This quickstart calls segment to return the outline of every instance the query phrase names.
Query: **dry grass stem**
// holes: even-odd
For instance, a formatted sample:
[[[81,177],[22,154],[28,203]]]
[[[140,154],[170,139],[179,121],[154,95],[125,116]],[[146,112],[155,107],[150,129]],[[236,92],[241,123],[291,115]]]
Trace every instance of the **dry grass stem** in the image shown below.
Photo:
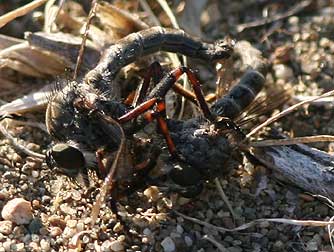
[[[91,7],[86,24],[85,25],[85,30],[82,38],[82,42],[80,46],[79,53],[76,64],[73,76],[73,80],[75,80],[77,78],[79,70],[83,60],[85,47],[86,45],[86,41],[88,37],[89,28],[94,17],[95,17],[96,13],[97,4],[97,0],[93,0],[91,6]]]
[[[312,0],[306,0],[296,4],[296,5],[292,7],[287,11],[285,13],[273,15],[271,17],[253,21],[248,23],[240,24],[236,27],[237,32],[241,32],[247,29],[262,26],[270,23],[284,19],[294,15],[302,11],[303,10],[312,3]]]
[[[236,215],[226,195],[224,192],[224,191],[218,178],[215,178],[215,184],[218,191],[223,201],[224,201],[228,208],[231,214],[234,221],[235,221],[236,217]]]
[[[219,251],[224,252],[228,252],[230,251],[226,249],[222,244],[217,241],[212,237],[208,235],[204,235],[203,238],[203,239],[207,240],[217,247]]]
[[[19,151],[24,153],[27,155],[34,157],[38,159],[43,160],[45,159],[45,155],[40,154],[30,150],[25,147],[17,142],[15,138],[7,131],[4,126],[0,124],[0,131],[3,136],[10,141],[13,146]]]
[[[214,229],[219,232],[225,233],[226,232],[236,232],[244,230],[264,222],[269,222],[285,224],[300,226],[324,227],[325,227],[329,225],[334,225],[334,221],[330,220],[331,221],[326,221],[304,220],[299,220],[280,218],[267,218],[257,219],[248,223],[242,225],[238,227],[231,229],[229,229],[217,226],[190,216],[185,215],[177,211],[174,211],[175,213],[185,219],[200,225],[205,226],[205,227]]]
[[[118,162],[123,151],[125,147],[125,134],[121,125],[116,121],[110,117],[105,116],[104,118],[108,123],[116,125],[119,127],[121,134],[121,142],[118,149],[114,160],[106,178],[105,179],[100,192],[92,209],[91,225],[94,225],[97,219],[101,206],[105,200],[106,197],[108,193],[112,190],[114,179],[115,174],[117,171],[118,166]]]
[[[285,116],[294,111],[298,108],[304,105],[319,99],[322,98],[332,96],[334,95],[334,90],[327,92],[319,96],[313,97],[307,100],[303,101],[300,102],[288,108],[273,116],[268,119],[263,123],[256,127],[249,133],[246,136],[245,140],[247,140],[252,136],[258,132],[263,128],[278,120],[280,118]]]
[[[304,143],[324,142],[330,142],[334,141],[334,136],[328,135],[318,135],[316,136],[297,137],[290,139],[280,139],[266,140],[253,142],[249,143],[250,148],[251,147],[264,147],[271,146],[290,145]]]
[[[36,0],[32,2],[14,10],[5,14],[0,17],[0,28],[4,26],[13,20],[18,17],[23,16],[30,12],[36,8],[48,1],[46,0]]]

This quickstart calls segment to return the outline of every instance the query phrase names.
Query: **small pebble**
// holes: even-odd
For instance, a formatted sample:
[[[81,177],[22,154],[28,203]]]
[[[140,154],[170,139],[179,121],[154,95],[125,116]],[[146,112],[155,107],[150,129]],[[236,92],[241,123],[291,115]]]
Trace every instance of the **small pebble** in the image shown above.
[[[16,252],[23,252],[27,251],[25,249],[25,244],[23,243],[19,243],[15,244],[12,244],[11,247],[11,251]]]
[[[12,222],[7,220],[3,221],[0,221],[0,233],[5,234],[3,235],[7,235],[11,234],[13,226]]]
[[[111,242],[110,240],[107,240],[103,242],[100,248],[101,252],[111,252],[110,246]]]
[[[52,217],[48,218],[48,220],[51,226],[56,226],[62,228],[60,229],[64,229],[66,227],[66,223],[64,219],[59,218],[61,217],[54,216],[50,216]]]
[[[124,245],[122,241],[115,240],[117,241],[112,241],[110,244],[110,248],[112,251],[116,251],[115,252],[124,250]]]
[[[31,173],[31,174],[33,178],[38,178],[39,176],[39,172],[35,170],[34,169]]]
[[[49,230],[48,228],[51,237],[56,237],[62,234],[63,230],[59,227],[49,227]]]
[[[64,214],[69,215],[76,216],[74,215],[78,212],[76,210],[72,208],[67,204],[65,203],[66,204],[62,204],[60,205],[60,209]]]
[[[141,241],[142,241],[143,244],[146,244],[150,242],[150,239],[147,237],[143,237]]]
[[[79,222],[76,226],[77,231],[79,232],[84,230],[84,223],[83,222]]]
[[[41,249],[43,252],[47,252],[51,250],[51,248],[50,241],[45,239],[41,239],[40,243]]]
[[[3,208],[1,214],[3,219],[5,220],[9,220],[19,225],[24,224],[29,224],[33,217],[31,203],[22,198],[16,198],[7,202],[5,206]]]
[[[119,222],[117,222],[113,228],[113,231],[117,233],[122,231],[123,229],[123,225]]]
[[[143,231],[143,234],[147,236],[152,234],[152,232],[149,228],[145,228]]]
[[[44,226],[43,225],[42,221],[38,218],[34,218],[30,223],[29,225],[29,229],[30,233],[35,234],[39,233],[40,229]]]
[[[273,66],[273,69],[275,73],[276,78],[285,80],[286,81],[292,79],[294,75],[292,69],[289,67],[283,64],[278,64]]]
[[[71,228],[75,228],[77,224],[77,220],[68,220],[66,225]]]
[[[38,209],[41,205],[39,200],[33,200],[32,202],[32,206],[34,209]]]
[[[12,241],[5,241],[5,243],[4,241],[2,245],[6,252],[7,252],[11,251],[11,247]]]
[[[176,247],[174,242],[170,237],[166,237],[161,243],[162,248],[163,246],[164,252],[171,252],[175,251]]]
[[[63,237],[68,239],[73,237],[77,232],[76,230],[68,227],[65,227],[64,231],[63,232]]]
[[[159,198],[159,194],[160,192],[157,186],[151,186],[149,187],[143,192],[146,197],[152,202],[154,202],[158,200]]]
[[[3,200],[1,201],[8,199],[9,195],[8,191],[6,189],[2,189],[0,192],[0,200]]]
[[[30,242],[28,246],[28,248],[29,246],[28,251],[39,251],[39,247],[40,247],[38,243],[34,242]]]
[[[193,241],[189,236],[186,236],[184,237],[185,243],[188,247],[191,247],[193,245]]]

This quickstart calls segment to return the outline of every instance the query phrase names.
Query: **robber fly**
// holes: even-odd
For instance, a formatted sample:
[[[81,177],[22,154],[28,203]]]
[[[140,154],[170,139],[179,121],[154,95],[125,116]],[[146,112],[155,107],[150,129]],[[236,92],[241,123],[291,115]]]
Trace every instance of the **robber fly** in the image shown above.
[[[122,123],[130,121],[139,114],[151,109],[158,103],[162,103],[164,94],[174,85],[175,79],[179,77],[184,71],[193,76],[192,72],[185,68],[176,69],[157,84],[155,89],[145,98],[137,102],[137,106],[133,108],[128,106],[122,102],[121,98],[116,95],[114,80],[115,76],[122,67],[141,57],[161,50],[181,53],[188,56],[212,62],[230,57],[234,47],[220,40],[212,44],[204,43],[191,37],[180,30],[167,29],[159,27],[154,27],[129,35],[107,49],[96,67],[87,74],[82,82],[70,82],[63,88],[55,91],[49,101],[46,113],[46,123],[49,134],[59,143],[52,147],[48,154],[48,164],[52,167],[57,167],[69,175],[75,175],[81,172],[85,173],[88,166],[92,165],[90,160],[94,160],[95,153],[99,148],[106,152],[112,152],[119,146],[121,134],[118,127],[106,122],[95,112],[99,111],[104,116],[109,116]],[[125,133],[129,135],[138,130],[138,126],[127,123],[124,127]],[[202,95],[196,80],[194,80],[198,94]],[[143,87],[140,97],[144,97],[146,91]]]

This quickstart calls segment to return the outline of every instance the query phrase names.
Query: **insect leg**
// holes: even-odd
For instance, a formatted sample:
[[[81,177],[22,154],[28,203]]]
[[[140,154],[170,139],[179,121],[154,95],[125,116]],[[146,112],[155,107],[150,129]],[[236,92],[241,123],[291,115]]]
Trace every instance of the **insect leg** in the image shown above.
[[[163,70],[159,62],[155,61],[150,65],[148,70],[145,76],[144,75],[144,80],[139,89],[139,91],[135,98],[133,103],[135,108],[137,106],[145,100],[145,96],[147,95],[148,87],[149,89],[150,80],[153,79],[154,84],[156,84],[160,82],[163,76]],[[197,102],[196,95],[190,91],[187,90],[182,87],[182,85],[175,83],[172,88],[177,93],[181,95],[190,101],[197,105]]]
[[[144,80],[139,89],[139,91],[135,98],[133,103],[135,108],[137,106],[145,100],[145,97],[149,88],[150,80],[153,78],[154,83],[159,83],[162,78],[163,74],[163,70],[159,62],[155,61],[150,65],[146,74],[144,77]]]
[[[142,103],[132,110],[125,114],[119,118],[118,117],[118,122],[121,123],[125,123],[133,119],[137,118],[137,117],[153,107],[156,103],[157,102],[157,98],[152,98]]]
[[[175,82],[180,78],[183,73],[186,73],[189,79],[195,94],[196,100],[203,113],[205,117],[211,121],[215,120],[214,119],[214,116],[209,109],[209,108],[205,100],[199,81],[195,75],[189,68],[182,66],[181,66],[169,72],[157,85],[151,92],[148,98],[150,99],[154,97],[158,97],[163,98],[167,93],[170,89],[175,87]]]
[[[157,120],[159,128],[161,131],[161,132],[165,138],[169,151],[172,156],[176,156],[176,148],[174,143],[170,135],[166,121],[162,116],[165,112],[166,106],[164,101],[158,101],[155,109],[156,113],[155,116]]]

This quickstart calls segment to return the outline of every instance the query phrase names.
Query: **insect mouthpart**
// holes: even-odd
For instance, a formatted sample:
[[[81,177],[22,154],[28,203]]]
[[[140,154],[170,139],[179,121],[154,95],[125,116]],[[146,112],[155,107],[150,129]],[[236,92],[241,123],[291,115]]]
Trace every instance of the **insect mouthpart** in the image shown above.
[[[86,161],[84,155],[79,149],[64,143],[60,143],[55,145],[47,151],[46,158],[47,165],[52,169],[56,169],[57,172],[64,174],[70,177],[76,177],[84,169],[86,165]]]

